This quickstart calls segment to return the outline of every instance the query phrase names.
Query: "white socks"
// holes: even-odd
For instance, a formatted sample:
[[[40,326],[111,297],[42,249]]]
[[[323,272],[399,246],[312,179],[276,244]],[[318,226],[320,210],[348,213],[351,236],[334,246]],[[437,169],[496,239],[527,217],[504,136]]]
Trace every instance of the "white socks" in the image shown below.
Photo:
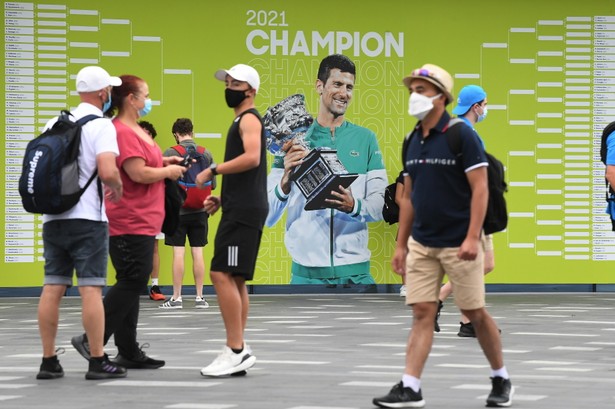
[[[504,379],[509,379],[509,375],[505,366],[502,367],[502,368],[495,370],[492,369],[491,372],[491,377],[500,377]]]
[[[420,379],[410,375],[404,374],[402,377],[402,382],[404,387],[408,387],[412,389],[416,392],[419,392],[421,383]]]

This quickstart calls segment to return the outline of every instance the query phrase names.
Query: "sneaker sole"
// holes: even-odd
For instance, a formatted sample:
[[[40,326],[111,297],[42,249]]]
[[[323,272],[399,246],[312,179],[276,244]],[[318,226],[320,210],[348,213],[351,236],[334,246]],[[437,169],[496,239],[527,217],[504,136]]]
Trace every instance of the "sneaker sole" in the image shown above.
[[[227,370],[217,372],[205,373],[201,369],[201,375],[207,377],[219,377],[232,376],[237,373],[235,376],[243,376],[238,374],[243,371],[245,371],[255,365],[256,359],[254,356],[251,356],[245,360],[238,365],[234,367]]]
[[[89,361],[90,357],[90,355],[88,351],[84,348],[83,344],[77,341],[78,336],[76,336],[71,338],[71,343],[73,346],[82,357]]]
[[[183,306],[160,306],[157,308],[162,309],[183,309]]]
[[[60,378],[64,376],[64,372],[59,372],[61,373],[56,372],[42,371],[37,374],[36,379],[43,380],[55,379]]]
[[[195,305],[195,308],[200,309],[205,309],[209,308],[209,305]]]
[[[127,375],[127,373],[115,373],[93,372],[87,372],[85,376],[86,381],[87,380],[99,380],[104,379],[121,378],[125,378]]]
[[[402,402],[396,403],[380,402],[375,399],[372,402],[374,405],[383,408],[423,408],[425,405],[425,400],[418,401],[412,402]]]

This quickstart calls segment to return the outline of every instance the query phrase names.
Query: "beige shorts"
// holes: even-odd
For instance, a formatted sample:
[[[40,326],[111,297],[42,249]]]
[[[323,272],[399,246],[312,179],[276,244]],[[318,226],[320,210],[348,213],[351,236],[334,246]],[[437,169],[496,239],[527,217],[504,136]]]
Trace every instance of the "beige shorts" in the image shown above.
[[[493,239],[493,235],[491,234],[489,235],[483,235],[481,240],[483,249],[485,252],[494,250]]]
[[[406,261],[406,280],[407,290],[406,301],[408,305],[421,302],[437,302],[444,275],[447,274],[454,289],[455,304],[461,309],[468,310],[474,310],[484,307],[485,303],[484,268],[484,254],[483,246],[479,246],[479,253],[474,261],[460,260],[457,256],[459,247],[444,248],[425,247],[410,237],[408,241],[408,255]]]

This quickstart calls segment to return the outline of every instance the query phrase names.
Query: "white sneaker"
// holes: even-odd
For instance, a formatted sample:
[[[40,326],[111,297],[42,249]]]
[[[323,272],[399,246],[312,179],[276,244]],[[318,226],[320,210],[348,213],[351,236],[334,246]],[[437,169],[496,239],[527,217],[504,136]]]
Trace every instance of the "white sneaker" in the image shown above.
[[[209,306],[208,302],[206,301],[204,297],[198,297],[198,295],[195,299],[195,308],[204,309],[208,308]]]
[[[228,346],[224,346],[222,351],[211,364],[201,370],[201,374],[204,376],[215,377],[228,376],[238,372],[244,371],[252,367],[256,363],[256,358],[251,354],[249,349],[245,347],[241,353],[237,354],[232,351]]]
[[[400,289],[399,293],[400,297],[406,297],[406,286],[404,285],[403,284],[400,288]]]
[[[181,309],[183,308],[181,299],[175,301],[172,297],[159,306],[160,309]]]

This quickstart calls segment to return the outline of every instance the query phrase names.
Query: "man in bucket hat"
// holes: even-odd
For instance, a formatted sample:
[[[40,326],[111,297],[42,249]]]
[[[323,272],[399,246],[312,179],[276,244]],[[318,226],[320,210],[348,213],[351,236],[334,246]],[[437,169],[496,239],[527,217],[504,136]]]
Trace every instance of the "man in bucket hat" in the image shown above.
[[[387,395],[373,399],[375,405],[385,408],[423,407],[425,403],[421,391],[421,376],[433,342],[433,327],[438,305],[438,294],[445,273],[455,289],[455,300],[459,308],[473,322],[480,345],[491,367],[492,389],[487,399],[487,407],[510,407],[513,390],[503,359],[500,336],[496,324],[485,308],[484,278],[483,273],[482,226],[486,211],[488,194],[485,153],[472,129],[460,120],[451,120],[445,106],[453,101],[453,80],[449,73],[436,65],[426,64],[403,79],[404,85],[410,90],[409,113],[420,120],[404,143],[404,191],[409,193],[400,200],[400,216],[397,243],[392,262],[393,271],[405,275],[408,286],[406,302],[413,309],[413,323],[406,350],[405,370],[402,379]],[[449,132],[457,132],[460,139],[461,155],[455,155],[449,146]]]

